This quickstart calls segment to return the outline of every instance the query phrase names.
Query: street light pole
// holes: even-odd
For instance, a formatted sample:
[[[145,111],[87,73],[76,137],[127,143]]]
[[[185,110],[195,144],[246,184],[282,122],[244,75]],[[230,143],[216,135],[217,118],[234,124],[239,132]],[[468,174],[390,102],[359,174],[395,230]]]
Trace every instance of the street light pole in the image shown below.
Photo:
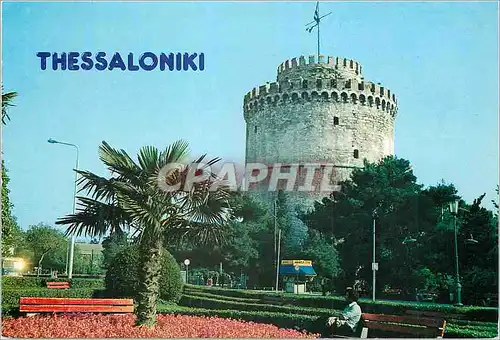
[[[75,238],[74,233],[71,237],[69,249],[69,258],[67,261],[67,267],[68,279],[72,278],[73,269],[74,253]],[[47,141],[52,144],[60,144],[70,146],[76,148],[76,166],[74,170],[78,170],[79,164],[79,148],[74,144],[62,142],[51,139]],[[76,204],[77,185],[78,173],[75,171],[74,191],[73,204],[73,214],[75,214]]]
[[[453,217],[454,223],[454,239],[455,255],[456,277],[456,287],[457,301],[456,305],[461,306],[462,306],[461,293],[462,288],[460,280],[459,271],[459,262],[458,251],[457,228],[457,224],[458,204],[459,204],[458,200],[454,200],[456,201],[450,202],[450,211],[454,218]]]
[[[376,219],[375,221],[376,215],[376,210],[374,210],[373,213],[372,217],[373,221],[372,236],[373,242],[372,249],[373,247],[372,266],[372,300],[375,301],[375,296],[376,276],[376,267],[375,263],[376,259],[376,253],[375,249],[376,245],[375,238]]]

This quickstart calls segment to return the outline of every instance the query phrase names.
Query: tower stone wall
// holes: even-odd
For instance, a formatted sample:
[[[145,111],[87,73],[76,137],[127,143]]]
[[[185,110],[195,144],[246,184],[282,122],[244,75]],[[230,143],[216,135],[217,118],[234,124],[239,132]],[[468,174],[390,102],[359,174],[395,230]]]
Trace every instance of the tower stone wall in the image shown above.
[[[397,112],[397,101],[393,92],[381,85],[363,79],[361,65],[356,61],[350,59],[320,56],[318,61],[314,56],[307,57],[302,56],[285,61],[278,66],[277,80],[255,88],[248,92],[244,98],[244,116],[246,123],[246,163],[262,163],[267,164],[328,163],[337,166],[330,181],[333,185],[347,178],[354,167],[362,167],[364,158],[372,162],[394,153],[394,122]],[[274,194],[267,192],[267,186],[257,186],[256,191],[264,200],[269,200]],[[304,193],[289,193],[302,204],[310,205],[303,200]],[[317,199],[321,194],[313,195]]]

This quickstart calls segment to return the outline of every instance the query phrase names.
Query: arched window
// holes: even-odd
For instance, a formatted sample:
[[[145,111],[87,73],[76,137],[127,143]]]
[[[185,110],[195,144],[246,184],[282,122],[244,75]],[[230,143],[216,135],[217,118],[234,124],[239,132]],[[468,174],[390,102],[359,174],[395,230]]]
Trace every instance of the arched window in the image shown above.
[[[348,99],[348,97],[347,93],[343,92],[341,95],[341,98],[343,103],[347,103]]]
[[[351,96],[351,102],[353,103],[357,103],[357,97],[355,93],[352,93]]]
[[[323,100],[328,100],[329,98],[328,93],[326,92],[322,92],[321,96]]]
[[[366,105],[366,99],[365,95],[361,94],[359,97],[359,100],[362,105]]]
[[[307,80],[303,79],[305,80],[302,80],[302,87],[303,89],[307,89],[308,88],[308,84]]]
[[[309,100],[309,96],[307,92],[303,92],[301,96],[303,100]]]
[[[296,93],[292,93],[292,100],[293,102],[297,102],[299,98],[298,94]]]
[[[338,93],[336,92],[332,92],[332,98],[334,102],[338,102],[339,98]]]

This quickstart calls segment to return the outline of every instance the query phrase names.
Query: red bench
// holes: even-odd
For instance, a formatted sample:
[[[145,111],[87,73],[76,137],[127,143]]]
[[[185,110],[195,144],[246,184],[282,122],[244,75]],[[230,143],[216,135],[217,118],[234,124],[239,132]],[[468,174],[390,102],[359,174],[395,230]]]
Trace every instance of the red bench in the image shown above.
[[[84,312],[101,313],[132,313],[134,309],[133,299],[97,299],[65,298],[47,298],[25,297],[21,297],[19,311],[26,313],[54,312],[61,312],[65,313],[70,312],[76,312],[80,313]]]
[[[62,281],[60,282],[47,282],[47,288],[52,289],[69,289],[70,287],[70,286],[69,282],[66,282]]]

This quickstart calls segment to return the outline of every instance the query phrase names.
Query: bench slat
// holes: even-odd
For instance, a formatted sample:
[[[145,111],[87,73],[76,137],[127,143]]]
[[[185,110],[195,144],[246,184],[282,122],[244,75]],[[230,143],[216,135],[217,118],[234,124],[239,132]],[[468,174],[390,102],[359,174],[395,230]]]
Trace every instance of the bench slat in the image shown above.
[[[439,319],[426,317],[404,316],[387,315],[379,314],[373,314],[363,313],[363,319],[368,322],[368,321],[379,322],[393,322],[406,324],[413,325],[418,325],[423,326],[434,327],[438,328],[443,326],[444,319]]]
[[[133,299],[97,299],[65,298],[47,298],[25,297],[21,297],[20,301],[20,305],[106,305],[133,306]]]
[[[132,313],[134,309],[134,306],[116,306],[94,305],[21,305],[19,310],[22,312],[94,312],[98,313],[102,312],[121,313]]]
[[[424,337],[433,337],[435,338],[441,335],[441,330],[434,328],[415,327],[400,325],[372,322],[374,323],[366,322],[365,327],[369,329],[374,329],[391,332],[409,334],[413,336]]]

